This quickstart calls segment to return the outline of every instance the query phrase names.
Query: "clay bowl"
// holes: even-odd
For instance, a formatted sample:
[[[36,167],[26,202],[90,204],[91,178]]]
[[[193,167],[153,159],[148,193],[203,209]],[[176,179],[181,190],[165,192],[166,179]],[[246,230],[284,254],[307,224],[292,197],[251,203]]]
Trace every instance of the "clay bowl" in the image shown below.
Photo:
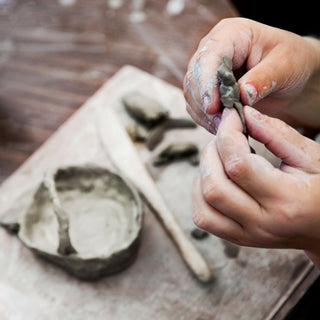
[[[31,204],[22,219],[18,235],[25,245],[32,249],[35,253],[63,268],[77,277],[83,279],[91,280],[120,271],[129,266],[133,261],[137,253],[143,220],[143,209],[141,200],[137,191],[121,176],[101,167],[89,166],[80,167],[72,166],[58,169],[45,178],[36,191]]]

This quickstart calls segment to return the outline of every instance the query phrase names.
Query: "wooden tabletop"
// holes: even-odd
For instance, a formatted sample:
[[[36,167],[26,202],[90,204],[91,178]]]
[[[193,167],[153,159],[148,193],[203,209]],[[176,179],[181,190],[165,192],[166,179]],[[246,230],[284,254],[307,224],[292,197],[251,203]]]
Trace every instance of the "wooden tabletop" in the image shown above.
[[[188,61],[202,36],[216,23],[222,18],[236,15],[236,11],[226,0],[220,1],[147,0],[143,1],[103,0],[59,0],[51,1],[29,0],[1,0],[0,5],[0,182],[6,178],[17,168],[91,95],[108,79],[125,64],[133,65],[175,85],[181,87],[182,82]]]

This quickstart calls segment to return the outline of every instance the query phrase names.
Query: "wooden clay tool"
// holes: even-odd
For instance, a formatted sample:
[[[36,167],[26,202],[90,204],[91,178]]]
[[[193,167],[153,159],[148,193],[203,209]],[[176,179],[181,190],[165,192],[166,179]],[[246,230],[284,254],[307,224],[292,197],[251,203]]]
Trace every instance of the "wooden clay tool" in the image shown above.
[[[132,142],[125,129],[122,125],[115,111],[110,108],[104,108],[97,118],[99,135],[103,145],[106,149],[111,160],[115,167],[135,185],[141,193],[146,201],[157,215],[165,229],[175,244],[187,265],[200,282],[208,282],[212,277],[210,268],[205,260],[196,248],[187,237],[179,225],[176,219],[166,204],[153,180],[150,176],[140,159],[138,154]]]

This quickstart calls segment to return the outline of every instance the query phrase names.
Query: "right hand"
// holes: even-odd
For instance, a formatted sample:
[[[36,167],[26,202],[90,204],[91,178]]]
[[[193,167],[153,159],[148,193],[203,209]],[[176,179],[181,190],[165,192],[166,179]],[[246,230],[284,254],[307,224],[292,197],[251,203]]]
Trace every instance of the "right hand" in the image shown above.
[[[195,182],[193,193],[193,220],[198,227],[226,240],[233,242],[237,245],[268,248],[292,248],[305,250],[320,270],[320,145],[314,141],[303,136],[282,121],[262,114],[252,107],[244,106],[244,113],[248,130],[251,136],[255,139],[266,145],[271,152],[283,160],[281,167],[276,168],[260,155],[251,153],[246,137],[242,134],[242,124],[236,110],[225,108],[223,112],[222,120],[217,134],[203,151],[200,166],[199,178]]]
[[[220,98],[217,81],[217,70],[225,54],[233,60],[233,68],[242,70],[242,76],[238,82],[240,88],[242,104],[252,105],[264,113],[282,119],[292,125],[298,125],[316,128],[320,128],[320,110],[319,106],[320,96],[319,84],[320,78],[320,41],[310,37],[302,37],[293,33],[272,27],[250,20],[242,18],[229,18],[221,21],[202,39],[196,52],[190,61],[184,83],[184,92],[188,111],[195,121],[210,131],[215,133],[214,123],[218,123],[216,116],[220,107]],[[316,82],[317,86],[304,96],[299,95],[306,85],[310,88]],[[300,100],[295,103],[294,98],[298,96]],[[308,104],[308,100],[318,100]],[[314,76],[319,76],[314,82]],[[291,104],[292,108],[286,108]],[[262,103],[258,102],[263,99]]]

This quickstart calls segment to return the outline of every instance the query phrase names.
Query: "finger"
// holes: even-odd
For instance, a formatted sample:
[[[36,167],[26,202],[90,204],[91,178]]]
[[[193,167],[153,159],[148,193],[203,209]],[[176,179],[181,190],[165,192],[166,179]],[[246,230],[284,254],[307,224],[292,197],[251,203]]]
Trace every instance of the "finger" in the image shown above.
[[[184,82],[184,94],[187,104],[186,108],[188,112],[195,122],[202,126],[210,132],[216,134],[215,124],[214,120],[215,116],[208,115],[204,112],[201,104],[199,100],[199,92],[193,78],[192,72],[188,72],[185,77]],[[190,63],[192,66],[192,61]]]
[[[265,25],[253,22],[255,25],[255,39],[252,43],[252,49],[247,61],[247,67],[249,70],[238,82],[241,94],[241,99],[244,104],[251,105],[271,94],[275,96],[285,98],[297,93],[302,89],[304,84],[310,76],[311,69],[307,62],[306,58],[309,54],[309,43],[304,38],[292,33]]]
[[[233,65],[234,69],[238,69],[245,63],[246,59],[250,52],[252,34],[247,20],[240,18],[232,18],[220,21],[204,39],[200,43],[199,47],[193,59],[193,65],[194,73],[197,77],[197,82],[204,110],[210,114],[216,113],[220,107],[220,100],[217,77],[217,70],[221,64],[223,56],[229,56],[233,61]]]
[[[244,236],[244,232],[241,225],[235,221],[225,216],[215,209],[210,206],[204,199],[202,194],[200,182],[200,178],[197,177],[194,184],[193,193],[193,218],[194,222],[198,227],[207,231],[221,238],[234,242],[238,243]]]
[[[272,198],[277,199],[279,196],[279,191],[276,187],[280,182],[283,184],[288,183],[283,172],[274,168],[268,161],[259,155],[250,153],[250,149],[246,138],[242,133],[242,125],[239,116],[235,110],[225,109],[222,116],[222,120],[217,135],[217,148],[225,170],[226,174],[232,181],[249,194],[260,203],[266,199]]]
[[[203,113],[203,107],[201,102],[201,98],[197,81],[197,74],[196,76],[194,69],[195,59],[193,56],[188,65],[188,70],[185,76],[183,84],[184,92],[185,97],[187,101],[195,110],[198,109],[202,111]]]
[[[217,113],[220,108],[220,99],[218,85],[218,81],[216,71],[221,63],[221,58],[217,58],[216,61],[213,59],[211,59],[211,53],[217,50],[218,46],[214,48],[210,48],[210,43],[214,39],[209,39],[207,44],[206,44],[199,50],[195,56],[193,66],[193,73],[195,77],[196,82],[199,94],[199,103],[201,104],[201,108],[204,112],[209,114],[213,114]],[[210,50],[211,52],[207,52]]]
[[[287,165],[312,173],[316,173],[320,172],[320,146],[314,141],[303,136],[291,127],[281,120],[264,115],[252,107],[246,106],[244,112],[249,133],[255,139],[265,144],[268,149],[277,156]]]
[[[217,129],[220,123],[221,114],[220,112],[214,115],[208,115],[202,112],[197,112],[198,108],[196,111],[188,104],[186,106],[187,111],[196,123],[203,127],[211,133],[215,134],[217,133]]]
[[[214,137],[211,143],[209,143],[203,151],[200,166],[200,172],[202,191],[205,201],[212,207],[237,222],[244,226],[251,225],[257,221],[257,215],[260,211],[259,205],[248,193],[244,191],[231,180],[228,177],[225,172],[218,153]]]

